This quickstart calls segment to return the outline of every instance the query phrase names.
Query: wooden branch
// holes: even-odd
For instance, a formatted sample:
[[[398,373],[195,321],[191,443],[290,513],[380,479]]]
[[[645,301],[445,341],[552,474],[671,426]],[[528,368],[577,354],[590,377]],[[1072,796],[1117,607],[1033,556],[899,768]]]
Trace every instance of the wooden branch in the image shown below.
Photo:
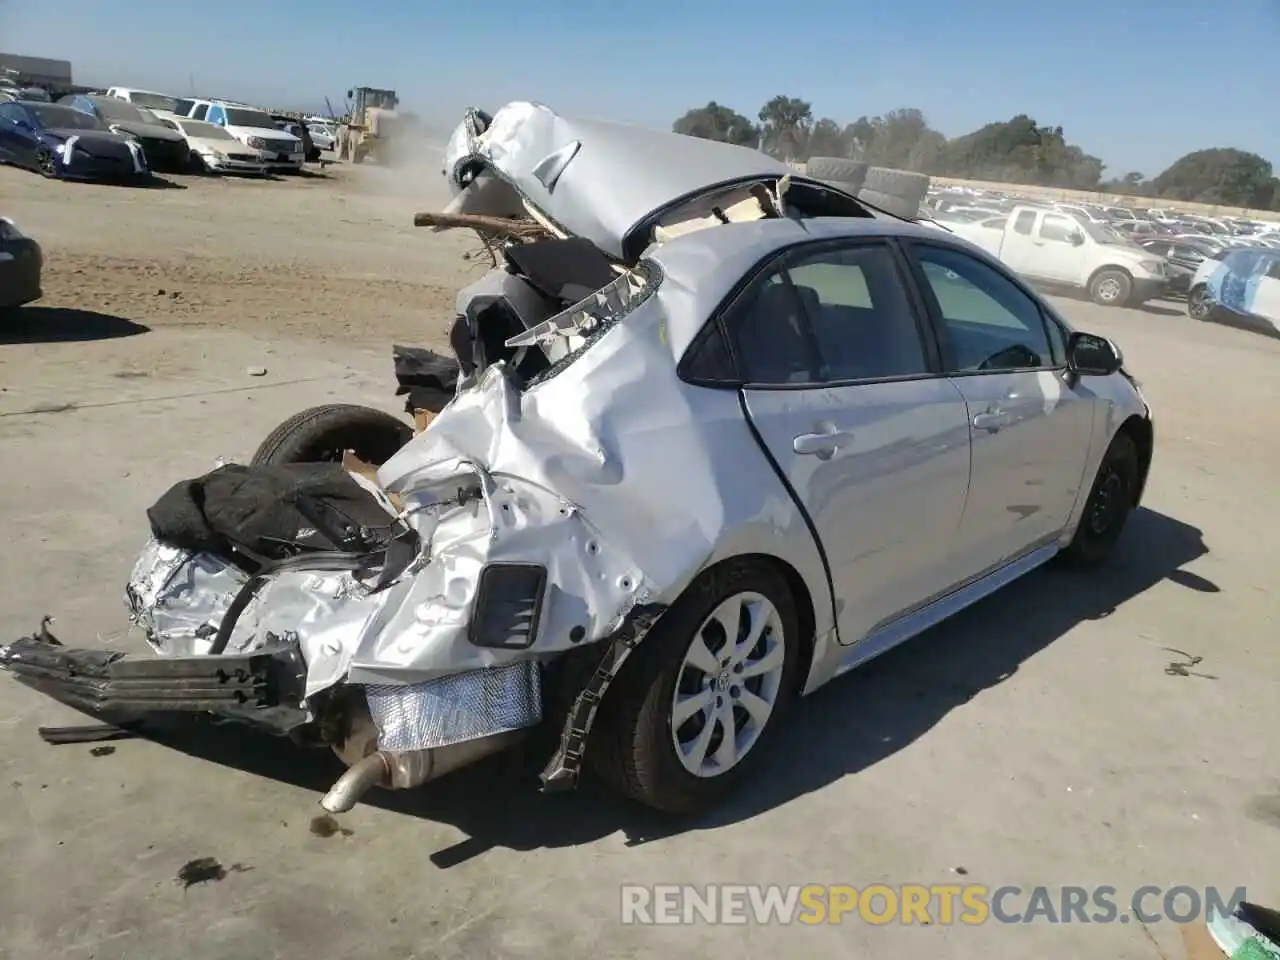
[[[468,214],[428,213],[415,213],[413,220],[414,226],[428,226],[442,229],[459,228],[476,230],[480,234],[500,238],[531,239],[543,238],[548,235],[544,227],[531,220]]]

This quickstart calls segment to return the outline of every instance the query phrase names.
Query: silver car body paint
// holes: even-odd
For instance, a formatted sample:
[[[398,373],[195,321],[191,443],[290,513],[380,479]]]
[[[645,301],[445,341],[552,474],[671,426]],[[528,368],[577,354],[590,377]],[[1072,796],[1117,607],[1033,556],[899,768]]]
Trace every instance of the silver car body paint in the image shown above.
[[[500,363],[460,383],[456,398],[377,471],[378,484],[399,499],[423,546],[419,558],[390,585],[376,592],[350,574],[300,571],[277,574],[250,604],[233,632],[229,650],[252,649],[268,633],[296,636],[306,660],[308,697],[343,681],[377,688],[389,712],[388,689],[404,687],[404,704],[421,701],[440,679],[552,658],[580,643],[605,639],[641,603],[669,604],[707,567],[729,557],[763,554],[793,570],[813,610],[815,642],[805,693],[1041,563],[1069,541],[1081,518],[1092,478],[1112,437],[1127,417],[1149,415],[1141,394],[1125,375],[1074,377],[1064,369],[998,372],[786,390],[713,388],[688,384],[675,371],[689,344],[754,268],[795,245],[846,238],[914,239],[956,248],[1003,269],[979,248],[933,227],[893,219],[773,217],[697,229],[653,246],[613,307],[578,306],[543,324],[575,328],[541,337],[560,363],[521,390]],[[521,191],[547,190],[559,224],[573,225],[616,256],[627,231],[672,192],[693,189],[698,176],[722,184],[747,168],[735,150],[721,169],[674,176],[646,160],[668,136],[637,131],[635,154],[609,156],[622,168],[568,179],[574,164],[591,156],[582,126],[564,127],[543,107],[518,103],[494,118],[487,150],[494,165],[549,170],[536,152],[555,153],[581,137],[584,144],[550,189],[521,179]],[[538,635],[526,650],[492,649],[471,644],[467,631],[482,569],[499,560],[544,564],[548,583]],[[849,439],[826,459],[796,454],[794,437],[822,426],[838,428]],[[995,401],[1010,402],[1006,429],[976,431],[971,417]],[[490,275],[459,299],[460,313],[474,297],[494,296],[509,280]],[[451,143],[446,173],[477,147],[462,127]],[[627,199],[608,200],[610,189],[635,183]],[[595,329],[580,323],[594,311]]]
[[[613,258],[622,260],[632,234],[656,212],[730,184],[792,177],[794,181],[820,185],[798,174],[790,165],[753,149],[614,122],[562,117],[538,102],[513,102],[496,111],[489,126],[479,133],[474,111],[454,130],[445,148],[444,173],[455,193],[463,191],[462,173],[478,163],[493,171],[564,232],[587,239]]]

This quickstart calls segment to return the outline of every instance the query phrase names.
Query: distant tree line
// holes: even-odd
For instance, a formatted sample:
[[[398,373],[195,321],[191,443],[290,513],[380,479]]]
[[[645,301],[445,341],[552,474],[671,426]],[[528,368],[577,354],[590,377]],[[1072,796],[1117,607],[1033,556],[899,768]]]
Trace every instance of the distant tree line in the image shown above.
[[[780,158],[801,161],[813,156],[837,156],[939,176],[1105,192],[1158,199],[1280,210],[1280,184],[1269,162],[1255,154],[1231,148],[1202,149],[1183,156],[1150,180],[1137,171],[1104,181],[1104,161],[1067,142],[1061,126],[1042,126],[1024,113],[1004,122],[990,123],[970,133],[950,139],[930,127],[920,109],[904,108],[842,124],[829,117],[814,118],[810,102],[780,94],[767,102],[753,120],[716,101],[690,110],[673,123],[675,132],[756,148]]]

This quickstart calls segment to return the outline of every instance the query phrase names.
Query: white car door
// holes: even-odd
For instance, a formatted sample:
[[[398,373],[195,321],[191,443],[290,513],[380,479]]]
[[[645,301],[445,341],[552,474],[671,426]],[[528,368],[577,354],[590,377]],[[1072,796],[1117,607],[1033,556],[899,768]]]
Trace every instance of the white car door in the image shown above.
[[[1256,280],[1256,285],[1252,292],[1252,302],[1250,312],[1252,316],[1270,328],[1271,332],[1280,332],[1280,255],[1270,257],[1270,261],[1261,277]]]
[[[1028,277],[1037,277],[1039,241],[1035,232],[1040,214],[1034,209],[1020,209],[1010,220],[1004,234],[997,256],[1013,270]]]
[[[1066,375],[1064,332],[1016,282],[991,265],[953,247],[913,241],[910,245],[938,331],[944,367],[966,400],[972,439],[972,468],[970,488],[955,550],[967,579],[979,576],[1056,539],[1066,526],[1078,497],[1087,493],[1085,476],[1096,402],[1086,379]]]
[[[1042,216],[1036,232],[1035,241],[1037,252],[1037,269],[1034,275],[1044,279],[1074,285],[1084,285],[1089,273],[1086,266],[1091,248],[1080,224],[1072,218],[1061,214],[1047,213]]]
[[[936,345],[906,281],[901,253],[883,239],[859,239],[812,245],[789,253],[737,298],[726,318],[744,380],[744,405],[755,432],[808,514],[832,575],[841,643],[855,643],[876,628],[950,587],[954,564],[951,553],[969,485],[969,430],[966,404],[955,384],[939,373]]]

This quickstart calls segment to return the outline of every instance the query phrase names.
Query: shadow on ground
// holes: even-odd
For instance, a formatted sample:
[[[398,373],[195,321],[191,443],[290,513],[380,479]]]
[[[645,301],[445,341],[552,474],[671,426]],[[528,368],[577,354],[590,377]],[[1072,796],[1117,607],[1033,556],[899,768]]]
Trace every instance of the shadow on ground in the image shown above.
[[[1140,305],[1139,309],[1144,312],[1164,316],[1185,316],[1187,310],[1183,309],[1179,309],[1163,304],[1159,304],[1148,301]]]
[[[110,339],[146,333],[151,328],[119,316],[82,309],[33,306],[26,306],[6,313],[0,327],[0,343],[72,342]]]
[[[468,840],[431,855],[437,865],[445,868],[496,847],[522,850],[583,844],[622,830],[631,846],[692,830],[708,829],[745,820],[868,768],[923,737],[953,709],[1014,676],[1020,665],[1078,624],[1107,617],[1122,604],[1164,580],[1204,593],[1218,593],[1217,585],[1179,568],[1209,552],[1198,529],[1159,513],[1142,508],[1134,514],[1110,564],[1096,574],[1075,573],[1049,565],[798,703],[776,740],[792,745],[769,753],[746,786],[726,804],[708,814],[687,820],[668,820],[620,799],[588,779],[575,793],[542,796],[532,785],[547,753],[525,750],[497,756],[412,792],[371,791],[365,802],[390,811],[452,824],[468,835]],[[248,730],[223,725],[199,734],[177,729],[152,738],[190,755],[317,791],[317,800],[344,768],[327,750],[307,751]],[[518,818],[510,815],[514,790],[523,790]]]

